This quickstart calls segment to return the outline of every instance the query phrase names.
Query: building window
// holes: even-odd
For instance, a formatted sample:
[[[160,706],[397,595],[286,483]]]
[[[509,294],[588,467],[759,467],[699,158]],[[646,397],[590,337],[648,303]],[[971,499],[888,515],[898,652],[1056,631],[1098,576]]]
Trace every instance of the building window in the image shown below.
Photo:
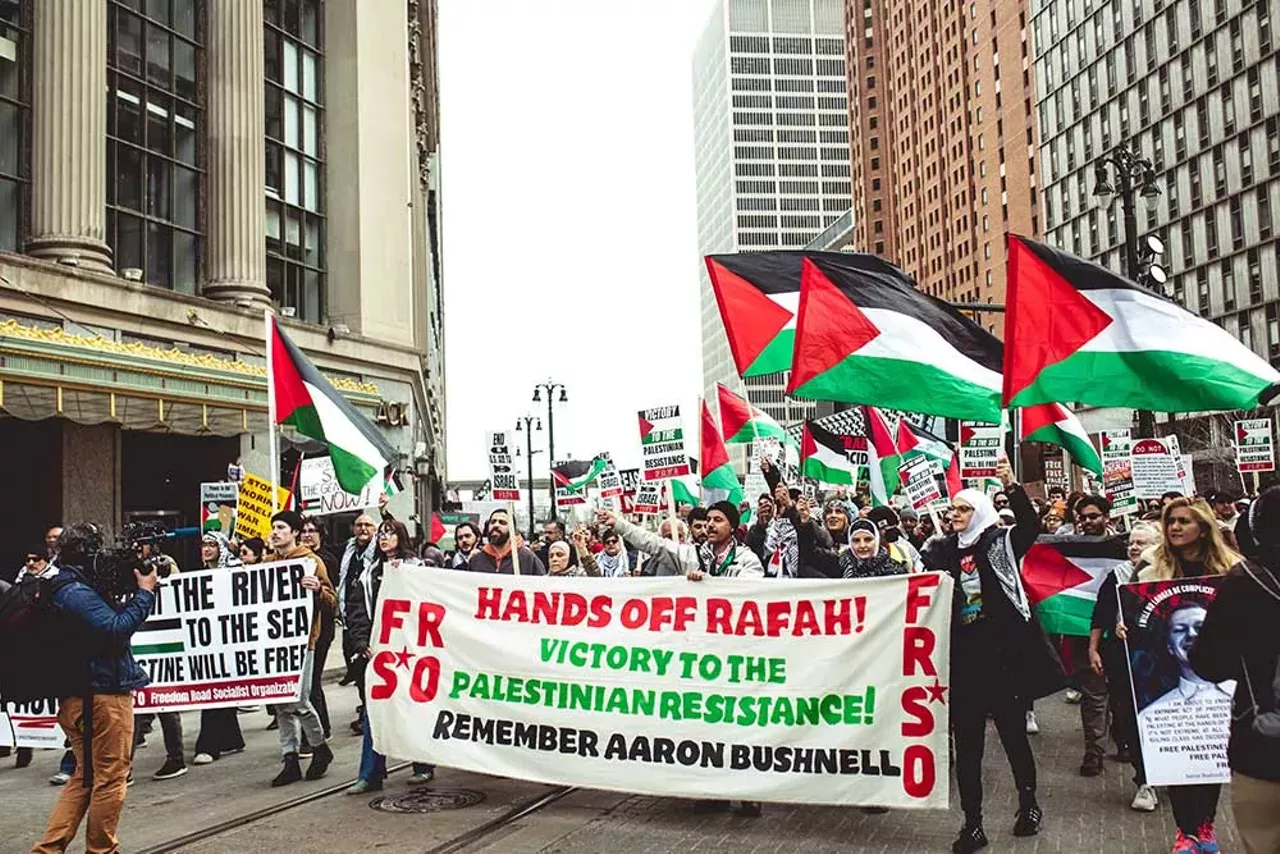
[[[265,3],[265,52],[267,256],[267,286],[280,306],[294,308],[296,318],[318,324],[326,316],[325,272],[323,53],[323,32],[320,0],[292,0],[287,3]]]
[[[0,251],[18,251],[26,237],[29,228],[30,134],[30,52],[29,41],[31,6],[29,0],[9,0],[0,4]]]
[[[195,293],[200,272],[203,243],[204,109],[203,52],[203,6],[194,0],[146,3],[146,14],[134,10],[143,4],[112,0],[108,5],[107,158],[107,236],[118,270],[138,269],[146,283],[185,293]]]

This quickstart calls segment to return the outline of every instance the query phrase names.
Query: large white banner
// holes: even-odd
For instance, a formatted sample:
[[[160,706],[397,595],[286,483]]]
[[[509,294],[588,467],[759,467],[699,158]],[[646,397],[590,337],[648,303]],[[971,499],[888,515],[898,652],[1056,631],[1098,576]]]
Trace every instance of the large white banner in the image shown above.
[[[63,748],[65,737],[57,721],[58,707],[57,700],[51,698],[26,703],[0,702],[0,747]]]
[[[140,711],[183,711],[291,701],[299,697],[302,670],[310,639],[313,594],[301,585],[303,577],[316,573],[312,560],[294,560],[247,566],[185,571],[171,575],[157,587],[154,611],[132,639],[133,656],[151,679],[151,684],[135,692],[135,708]]]
[[[664,796],[943,809],[948,805],[948,666],[952,579],[932,573],[881,579],[764,581],[733,579],[577,579],[487,575],[388,568],[377,610],[366,693],[377,751],[512,778]]]

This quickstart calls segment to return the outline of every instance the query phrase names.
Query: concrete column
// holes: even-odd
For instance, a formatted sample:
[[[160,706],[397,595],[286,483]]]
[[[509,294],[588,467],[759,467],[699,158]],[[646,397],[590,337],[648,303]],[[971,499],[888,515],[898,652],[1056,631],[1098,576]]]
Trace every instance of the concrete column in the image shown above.
[[[105,241],[107,0],[42,0],[34,5],[33,42],[33,202],[32,235],[26,248],[30,254],[89,269],[113,272],[111,251]]]
[[[265,214],[264,59],[263,0],[221,0],[208,4],[207,94],[208,145],[206,197],[208,202],[206,268],[207,279],[202,292],[212,298],[261,308],[271,303],[266,281]]]
[[[120,427],[114,424],[82,425],[59,418],[62,430],[62,521],[66,524],[85,521],[94,522],[111,533],[120,530],[121,514]]]

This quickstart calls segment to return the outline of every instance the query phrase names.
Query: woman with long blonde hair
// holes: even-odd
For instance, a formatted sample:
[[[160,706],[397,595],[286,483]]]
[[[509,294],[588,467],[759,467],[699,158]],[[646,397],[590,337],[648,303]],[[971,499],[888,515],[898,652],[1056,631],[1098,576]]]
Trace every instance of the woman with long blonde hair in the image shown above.
[[[1227,546],[1211,506],[1201,498],[1178,497],[1168,502],[1162,510],[1161,525],[1163,537],[1160,543],[1146,552],[1141,559],[1136,581],[1143,582],[1224,575],[1242,564],[1243,558]],[[1218,852],[1214,823],[1221,787],[1218,783],[1169,787],[1169,797],[1178,829],[1173,848],[1174,854],[1197,852],[1211,854]],[[1193,631],[1198,635],[1200,626],[1196,625]]]

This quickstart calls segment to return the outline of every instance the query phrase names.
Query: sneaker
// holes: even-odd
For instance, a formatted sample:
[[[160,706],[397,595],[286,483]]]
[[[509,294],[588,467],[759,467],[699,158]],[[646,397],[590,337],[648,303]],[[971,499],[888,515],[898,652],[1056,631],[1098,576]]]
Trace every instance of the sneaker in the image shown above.
[[[762,814],[762,808],[760,802],[748,801],[742,801],[738,811],[739,816],[751,818],[759,818]]]
[[[153,779],[158,780],[167,780],[176,778],[184,775],[189,771],[181,758],[168,758],[162,767],[153,775]]]
[[[358,779],[354,784],[345,790],[345,794],[350,795],[361,795],[369,792],[380,791],[384,788],[382,780],[376,781],[370,781],[362,779]]]
[[[64,786],[70,780],[70,775],[60,771],[50,777],[48,781],[50,785],[57,786]]]
[[[1065,694],[1065,703],[1073,705],[1078,705],[1082,699],[1082,695],[1080,691],[1068,688]]]
[[[1172,854],[1198,854],[1201,850],[1198,840],[1194,837],[1188,837],[1179,829],[1176,834],[1172,850]]]
[[[202,752],[196,754],[193,759],[193,765],[199,766],[211,764],[215,761],[215,757],[207,753]]]
[[[1103,761],[1101,756],[1091,754],[1085,757],[1079,770],[1080,777],[1095,777],[1100,776],[1103,772]]]
[[[958,838],[952,844],[952,854],[972,854],[987,847],[989,843],[981,824],[966,824],[960,831]]]
[[[410,785],[421,785],[429,783],[434,779],[434,770],[426,770],[428,771],[417,772],[411,775],[407,782]]]
[[[1033,802],[1018,810],[1013,831],[1014,837],[1029,837],[1037,834],[1043,821],[1043,812],[1038,803]]]
[[[1156,810],[1158,805],[1158,801],[1156,793],[1152,786],[1143,784],[1139,787],[1131,804],[1131,809],[1143,812],[1152,812]]]
[[[313,749],[309,746],[303,744],[300,748],[297,754],[299,759],[311,759],[314,755]]]
[[[1195,837],[1198,843],[1198,848],[1199,854],[1219,854],[1220,850],[1219,846],[1216,840],[1216,835],[1213,822],[1207,822],[1199,828]]]
[[[1031,734],[1038,734],[1040,730],[1034,711],[1026,711],[1026,733]]]

